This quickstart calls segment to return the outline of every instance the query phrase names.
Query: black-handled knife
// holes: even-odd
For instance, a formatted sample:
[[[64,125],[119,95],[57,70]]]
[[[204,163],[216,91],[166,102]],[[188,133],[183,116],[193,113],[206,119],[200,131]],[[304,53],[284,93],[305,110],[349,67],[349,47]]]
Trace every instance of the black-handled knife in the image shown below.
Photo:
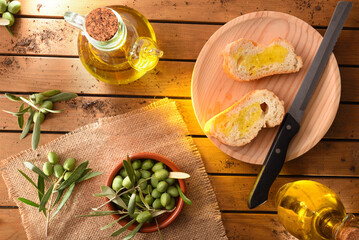
[[[340,1],[337,5],[329,25],[317,52],[288,112],[285,116],[282,122],[278,132],[264,162],[263,166],[255,182],[248,199],[248,207],[251,209],[263,204],[268,198],[268,194],[271,186],[281,170],[285,160],[288,147],[290,142],[299,130],[301,121],[308,103],[312,95],[332,52],[332,51],[352,7],[352,2]]]

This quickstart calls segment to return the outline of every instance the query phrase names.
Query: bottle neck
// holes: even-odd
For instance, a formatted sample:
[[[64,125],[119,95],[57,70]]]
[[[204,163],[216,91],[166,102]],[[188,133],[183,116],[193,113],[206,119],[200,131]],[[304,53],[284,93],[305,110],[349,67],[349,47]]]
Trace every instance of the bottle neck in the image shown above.
[[[333,227],[332,232],[332,239],[337,240],[354,240],[359,239],[359,218],[358,218],[351,214],[347,214],[345,218],[339,223]]]

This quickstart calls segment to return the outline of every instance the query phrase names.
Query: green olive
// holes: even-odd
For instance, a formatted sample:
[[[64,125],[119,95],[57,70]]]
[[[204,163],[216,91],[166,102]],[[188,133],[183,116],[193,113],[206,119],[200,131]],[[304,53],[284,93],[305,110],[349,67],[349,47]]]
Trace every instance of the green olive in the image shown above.
[[[172,186],[169,186],[167,190],[167,194],[168,193],[173,197],[178,197],[179,195],[179,193],[176,187]]]
[[[173,198],[171,198],[171,200],[169,204],[165,207],[167,210],[172,210],[174,208],[175,204],[175,199]]]
[[[157,163],[153,165],[152,170],[154,172],[155,172],[161,169],[164,169],[164,164],[161,162],[157,162]]]
[[[45,114],[41,112],[36,111],[34,115],[33,116],[33,121],[36,122],[38,118],[39,115],[40,120],[40,124],[43,123],[43,122],[45,118]]]
[[[12,14],[16,14],[20,11],[21,5],[21,3],[20,2],[15,0],[15,1],[10,2],[8,5],[8,11],[12,13]]]
[[[155,198],[160,198],[161,194],[157,189],[154,189],[151,194],[152,197]]]
[[[157,186],[159,181],[155,178],[151,178],[151,184],[155,189]]]
[[[165,192],[166,191],[168,187],[168,183],[164,181],[160,181],[162,182],[159,182],[156,189],[161,193]]]
[[[7,1],[5,0],[0,0],[0,13],[4,13],[6,11],[7,7]]]
[[[11,26],[14,24],[15,20],[14,16],[9,12],[5,12],[2,14],[2,18],[4,19],[8,19],[10,23],[9,24],[8,26],[10,27]]]
[[[72,172],[66,172],[64,176],[64,179],[65,181],[71,176]]]
[[[120,171],[120,175],[124,178],[127,177],[127,173],[125,169],[126,168],[122,168]]]
[[[167,178],[165,181],[170,185],[173,185],[175,183],[175,179],[171,178]]]
[[[116,191],[120,190],[122,188],[123,178],[119,175],[117,175],[113,180],[112,185],[112,189]]]
[[[60,178],[62,175],[64,171],[64,169],[62,165],[58,164],[54,165],[54,173],[57,178]]]
[[[74,158],[67,158],[64,163],[63,166],[64,169],[68,171],[72,171],[74,169],[76,161]]]
[[[148,184],[146,180],[142,178],[138,180],[138,184],[140,184],[140,186],[141,190],[145,190],[147,188],[147,184]]]
[[[135,176],[136,181],[137,181],[141,178],[141,174],[140,171],[136,170],[134,170]]]
[[[156,209],[161,209],[162,207],[162,205],[160,199],[158,198],[157,200],[156,198],[152,204],[152,207]]]
[[[153,218],[152,217],[152,216],[150,212],[148,211],[143,211],[145,212],[141,212],[136,218],[136,221],[139,223],[144,223]]]
[[[142,163],[141,160],[138,159],[138,160],[133,161],[132,164],[133,169],[136,170],[140,168],[141,168]]]
[[[54,152],[49,152],[48,155],[48,161],[53,164],[57,164],[59,161],[58,155]]]
[[[165,169],[161,169],[159,170],[154,173],[154,177],[158,180],[161,181],[167,179],[169,175],[169,172]]]
[[[41,93],[38,93],[30,95],[30,100],[35,104],[41,104],[44,98],[44,97]]]
[[[46,108],[51,110],[53,107],[53,102],[51,101],[45,101],[41,104],[40,108]],[[41,112],[45,113],[49,113],[48,112],[47,110],[41,110]]]
[[[145,170],[141,170],[140,173],[141,173],[141,177],[145,179],[150,178],[151,177],[151,173],[149,171]]]
[[[136,195],[136,202],[140,203],[141,201],[142,203],[140,196],[138,195]]]
[[[143,170],[147,170],[151,169],[154,164],[152,160],[151,159],[148,159],[144,160],[142,164],[142,168]]]
[[[43,171],[46,176],[51,176],[53,173],[53,167],[51,163],[49,162],[45,162],[43,166]]]
[[[128,176],[124,178],[122,184],[126,189],[128,189],[132,188],[133,184],[132,185],[131,181]]]
[[[160,201],[161,201],[161,205],[164,207],[165,207],[169,204],[171,200],[171,196],[167,193],[163,193],[161,196]]]
[[[154,198],[150,195],[149,194],[145,196],[145,201],[146,201],[148,205],[152,205],[152,204],[154,200]]]

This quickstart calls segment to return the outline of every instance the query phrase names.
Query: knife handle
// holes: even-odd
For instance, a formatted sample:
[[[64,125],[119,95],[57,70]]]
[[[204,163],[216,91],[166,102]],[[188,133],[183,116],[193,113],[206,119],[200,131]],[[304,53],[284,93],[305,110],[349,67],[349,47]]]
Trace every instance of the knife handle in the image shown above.
[[[263,165],[259,174],[258,175],[249,197],[248,202],[248,207],[251,209],[259,205],[267,200],[270,187],[280,172],[285,161],[287,150],[290,142],[299,130],[300,126],[290,113],[287,113],[284,118],[280,126],[279,130],[267,155]],[[252,199],[253,195],[255,197]]]

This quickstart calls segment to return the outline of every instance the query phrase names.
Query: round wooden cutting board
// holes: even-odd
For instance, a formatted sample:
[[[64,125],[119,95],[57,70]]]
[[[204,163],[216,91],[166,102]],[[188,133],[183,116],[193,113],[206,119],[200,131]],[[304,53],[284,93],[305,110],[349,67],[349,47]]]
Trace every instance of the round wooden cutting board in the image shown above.
[[[203,47],[196,62],[192,78],[192,101],[197,119],[203,128],[207,120],[230,106],[252,90],[257,89],[267,89],[273,91],[285,104],[285,110],[288,111],[322,40],[322,36],[307,23],[293,16],[279,12],[263,11],[244,15],[230,21],[215,32]],[[223,70],[223,58],[220,54],[227,44],[240,38],[247,38],[266,45],[273,39],[278,37],[284,38],[293,44],[296,54],[302,57],[304,64],[302,69],[297,73],[277,75],[249,82],[240,82],[229,78]],[[287,160],[293,159],[303,154],[313,147],[325,134],[333,122],[339,105],[341,88],[340,74],[336,59],[332,54],[306,110],[305,114],[302,120],[300,130],[291,142],[287,154]],[[262,165],[279,127],[261,130],[256,138],[250,143],[242,147],[232,147],[224,144],[212,137],[208,138],[221,150],[232,157],[245,162]]]

